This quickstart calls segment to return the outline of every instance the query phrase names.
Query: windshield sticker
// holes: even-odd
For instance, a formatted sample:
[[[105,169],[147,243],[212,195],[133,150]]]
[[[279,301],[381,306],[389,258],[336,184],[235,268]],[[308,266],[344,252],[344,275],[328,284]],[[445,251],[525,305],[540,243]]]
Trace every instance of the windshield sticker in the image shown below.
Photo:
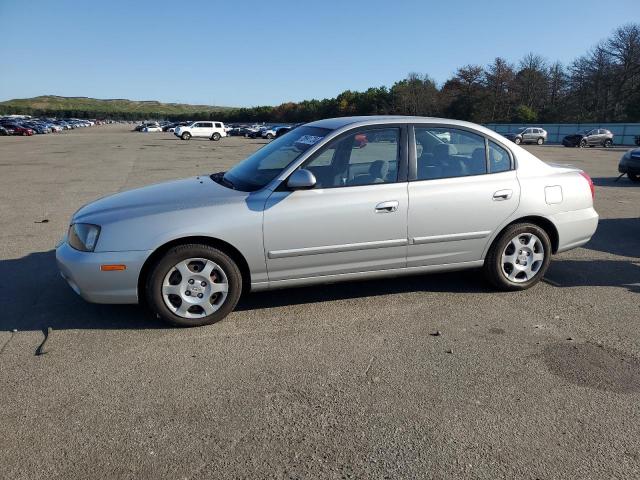
[[[324,137],[309,135],[304,135],[298,139],[295,143],[298,143],[308,145],[313,145],[322,139]]]

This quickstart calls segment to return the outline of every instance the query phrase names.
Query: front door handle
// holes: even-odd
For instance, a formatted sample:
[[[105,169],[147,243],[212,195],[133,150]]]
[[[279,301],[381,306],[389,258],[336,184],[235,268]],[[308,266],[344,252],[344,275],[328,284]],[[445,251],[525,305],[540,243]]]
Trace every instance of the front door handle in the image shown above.
[[[496,191],[493,195],[493,200],[496,201],[501,201],[510,199],[512,196],[513,191],[509,189],[504,189],[506,190],[502,190]]]
[[[392,201],[388,201],[382,202],[376,205],[375,209],[376,213],[389,213],[396,212],[398,208],[399,204],[399,202],[394,200]]]

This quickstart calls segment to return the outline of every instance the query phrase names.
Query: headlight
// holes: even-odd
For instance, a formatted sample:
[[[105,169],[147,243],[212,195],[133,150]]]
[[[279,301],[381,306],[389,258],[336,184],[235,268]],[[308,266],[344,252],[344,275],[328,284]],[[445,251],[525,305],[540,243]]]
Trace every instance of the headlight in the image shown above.
[[[68,234],[68,242],[70,246],[77,250],[88,252],[94,251],[100,232],[100,227],[96,225],[77,223],[70,226]]]

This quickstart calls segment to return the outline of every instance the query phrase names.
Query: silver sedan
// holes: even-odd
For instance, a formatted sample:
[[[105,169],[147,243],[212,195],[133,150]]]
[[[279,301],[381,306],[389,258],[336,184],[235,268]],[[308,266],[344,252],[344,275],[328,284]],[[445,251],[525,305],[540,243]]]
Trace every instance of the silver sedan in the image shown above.
[[[68,233],[56,250],[60,272],[74,290],[88,301],[102,303],[145,303],[161,318],[181,327],[209,324],[222,319],[234,309],[242,291],[267,289],[430,272],[482,268],[488,280],[499,290],[521,290],[531,287],[543,278],[552,254],[584,245],[595,232],[599,218],[593,207],[594,186],[586,173],[567,166],[549,165],[489,129],[470,123],[436,118],[375,116],[327,119],[300,126],[263,147],[229,171],[153,185],[109,196],[84,206],[73,215]]]

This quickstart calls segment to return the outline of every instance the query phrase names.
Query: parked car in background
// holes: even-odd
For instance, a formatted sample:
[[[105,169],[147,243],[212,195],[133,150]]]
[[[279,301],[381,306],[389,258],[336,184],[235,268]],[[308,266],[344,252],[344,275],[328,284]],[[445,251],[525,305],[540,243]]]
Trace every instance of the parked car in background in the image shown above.
[[[231,129],[229,133],[227,134],[230,136],[244,136],[248,133],[247,126],[243,125],[241,126],[237,126]]]
[[[189,125],[177,127],[174,132],[175,135],[183,140],[188,140],[194,137],[201,137],[216,141],[227,135],[224,128],[224,124],[222,122],[210,121],[197,121]]]
[[[275,137],[278,138],[287,133],[291,131],[296,127],[292,126],[283,126],[277,130]]]
[[[30,128],[19,125],[17,124],[7,123],[2,125],[9,131],[12,131],[12,135],[21,136],[30,136],[34,135],[34,131]]]
[[[581,147],[581,148],[598,146],[611,147],[613,143],[614,136],[612,132],[606,129],[600,128],[596,128],[592,129],[587,129],[574,134],[565,136],[562,141],[562,144],[566,147]]]
[[[250,138],[255,138],[260,136],[261,131],[267,128],[266,126],[262,125],[255,124],[250,126],[245,127],[245,131],[244,136]]]
[[[161,318],[175,325],[194,326],[215,323],[235,308],[242,292],[428,272],[482,268],[489,282],[498,290],[527,290],[543,279],[552,255],[586,244],[597,229],[598,215],[593,207],[594,187],[587,173],[572,167],[547,164],[489,129],[468,122],[415,117],[370,116],[327,119],[307,124],[269,143],[226,172],[163,183],[111,195],[83,206],[72,216],[68,233],[55,252],[60,272],[74,291],[90,302],[102,303],[145,303]],[[444,142],[438,134],[447,132],[450,142]]]
[[[149,124],[145,126],[142,130],[142,132],[162,132],[162,128],[159,124],[155,123],[156,124]]]
[[[636,182],[640,182],[640,148],[636,148],[628,151],[623,155],[619,163],[618,170],[621,174],[626,174],[631,181]]]
[[[47,126],[42,123],[38,122],[31,121],[27,122],[24,122],[20,125],[26,128],[30,128],[32,130],[37,134],[47,134],[51,132],[51,131]]]
[[[255,126],[251,127],[248,129],[248,133],[246,136],[249,138],[261,138],[262,136],[262,132],[268,129],[268,127],[263,125],[261,126]]]
[[[504,134],[503,136],[517,144],[527,144],[532,143],[536,144],[541,145],[545,143],[548,135],[546,130],[538,127],[522,127],[517,132]]]
[[[272,127],[268,127],[261,131],[261,137],[267,139],[272,139],[277,137],[279,131],[284,129],[285,133],[291,129],[291,127],[281,126],[274,126]]]
[[[6,136],[10,135],[9,131],[4,127],[2,126],[0,126],[0,136]]]

